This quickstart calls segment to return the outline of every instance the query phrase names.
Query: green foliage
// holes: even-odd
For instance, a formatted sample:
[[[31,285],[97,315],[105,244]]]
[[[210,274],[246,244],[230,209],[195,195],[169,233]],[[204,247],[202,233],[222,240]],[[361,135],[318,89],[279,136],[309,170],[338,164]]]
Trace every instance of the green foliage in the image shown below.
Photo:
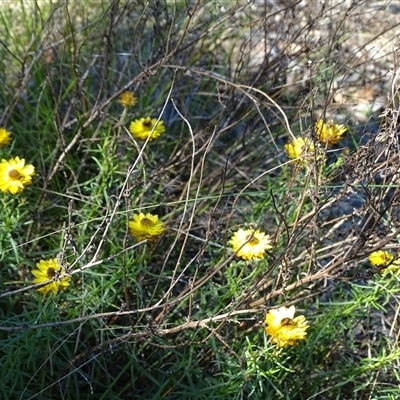
[[[400,396],[397,339],[399,275],[368,264],[367,257],[374,250],[399,247],[397,161],[395,95],[381,119],[382,139],[366,141],[362,124],[351,113],[351,106],[337,102],[334,95],[347,88],[345,77],[364,67],[347,28],[367,13],[359,4],[291,5],[281,8],[274,2],[193,2],[171,1],[33,2],[15,1],[8,7],[0,6],[2,33],[0,44],[0,126],[12,131],[12,144],[0,148],[0,159],[23,158],[36,169],[33,184],[17,195],[0,192],[0,398],[9,399],[142,399],[363,399],[396,399]],[[277,348],[264,331],[265,314],[275,306],[296,304],[297,315],[305,315],[310,326],[306,338],[293,347]],[[39,261],[57,258],[71,276],[71,285],[56,295],[42,295],[32,283],[32,271]],[[273,245],[260,260],[243,261],[234,255],[228,241],[239,228],[266,231]],[[159,238],[138,243],[129,233],[128,221],[138,212],[157,214],[167,228]],[[333,148],[319,142],[314,122],[332,115],[348,125],[348,136]],[[146,116],[163,120],[167,130],[156,141],[135,141],[128,129],[131,121]],[[310,138],[317,150],[305,161],[297,163],[286,156],[283,145],[300,136]],[[131,90],[139,100],[135,106],[124,108],[117,102],[121,92]],[[365,86],[366,76],[355,84]],[[368,115],[375,115],[371,104]]]

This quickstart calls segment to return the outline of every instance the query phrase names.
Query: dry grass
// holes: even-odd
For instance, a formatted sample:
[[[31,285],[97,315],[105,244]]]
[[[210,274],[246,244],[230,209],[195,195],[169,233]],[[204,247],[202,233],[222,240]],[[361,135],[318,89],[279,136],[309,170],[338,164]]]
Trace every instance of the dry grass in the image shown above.
[[[347,1],[299,2],[140,2],[82,3],[17,3],[20,8],[1,11],[6,38],[1,43],[2,63],[0,101],[3,108],[0,125],[14,128],[16,141],[13,152],[23,152],[37,166],[36,186],[25,212],[21,207],[15,230],[5,230],[14,243],[2,245],[3,261],[9,266],[2,281],[13,282],[0,295],[16,307],[0,329],[4,332],[40,331],[50,327],[77,327],[65,361],[57,363],[57,375],[44,381],[50,397],[76,390],[81,383],[74,373],[102,356],[101,367],[112,377],[111,363],[128,364],[122,350],[136,351],[141,362],[161,383],[163,375],[160,362],[185,365],[186,346],[205,349],[197,353],[196,369],[222,372],[219,356],[227,352],[246,371],[238,325],[243,321],[246,334],[257,340],[265,310],[278,303],[298,304],[308,310],[324,294],[329,301],[339,283],[368,281],[376,271],[366,268],[366,256],[378,248],[397,249],[400,230],[398,190],[399,151],[398,134],[398,62],[396,30],[400,20],[396,3]],[[76,287],[71,311],[64,304],[55,322],[24,317],[27,309],[19,304],[34,301],[29,272],[36,260],[56,254],[68,261]],[[327,168],[316,156],[304,170],[287,160],[283,144],[301,134],[316,140],[313,124],[319,117],[347,124],[349,131],[346,141],[326,152]],[[244,224],[257,226],[271,234],[275,247],[263,264],[238,264],[226,244],[231,232]],[[169,230],[158,242],[145,248],[132,243],[126,231],[126,221],[135,210],[155,211],[164,217]],[[168,131],[156,142],[144,145],[134,142],[127,129],[130,119],[152,114],[164,120]],[[157,392],[151,377],[142,371],[144,378],[131,387],[121,377],[122,398],[151,392],[150,398],[173,396],[177,383],[168,382]],[[116,98],[128,88],[139,97],[138,109],[122,114]],[[84,370],[98,389],[103,374]],[[392,315],[390,331],[396,335],[395,320]],[[116,361],[109,353],[110,348],[118,354]]]

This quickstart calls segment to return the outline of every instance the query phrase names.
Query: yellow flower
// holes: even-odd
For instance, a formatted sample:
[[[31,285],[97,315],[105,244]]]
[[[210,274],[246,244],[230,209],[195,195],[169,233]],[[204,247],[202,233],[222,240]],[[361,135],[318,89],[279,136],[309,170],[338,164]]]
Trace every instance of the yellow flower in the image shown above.
[[[309,155],[314,152],[315,148],[311,140],[312,139],[307,138],[303,139],[302,137],[296,137],[291,143],[285,144],[285,148],[288,156],[291,159],[301,158],[305,158]]]
[[[232,246],[234,252],[237,252],[237,256],[245,260],[252,260],[259,259],[263,258],[266,250],[272,248],[271,243],[269,236],[262,232],[258,230],[250,229],[245,230],[240,228],[232,237],[229,242]]]
[[[372,265],[376,266],[390,263],[394,258],[392,254],[386,251],[380,250],[374,252],[369,255],[369,260]]]
[[[394,272],[400,268],[400,260],[395,258],[391,253],[386,251],[380,250],[374,252],[369,255],[369,260],[370,262],[373,266],[388,267],[381,270],[384,273],[390,271]]]
[[[279,347],[295,346],[299,340],[304,340],[307,334],[306,331],[309,327],[304,316],[298,316],[294,318],[295,311],[296,311],[294,306],[290,306],[289,308],[283,306],[279,308],[270,310],[266,315],[265,321],[266,323],[265,332],[271,336],[271,342]]]
[[[335,124],[332,120],[326,123],[321,120],[317,121],[315,129],[320,141],[325,144],[332,145],[338,143],[342,136],[347,130],[346,126],[342,125]]]
[[[150,240],[160,235],[165,229],[162,222],[158,220],[158,216],[147,213],[146,216],[143,212],[138,214],[134,214],[133,220],[129,221],[129,232],[135,237],[137,241],[141,241],[145,239]]]
[[[32,164],[25,165],[25,159],[20,159],[18,156],[7,161],[3,159],[0,164],[0,190],[4,192],[9,192],[14,195],[23,191],[25,187],[32,184],[32,177],[34,174],[34,168]]]
[[[131,123],[129,129],[132,135],[135,139],[146,140],[151,134],[150,141],[158,138],[165,130],[164,124],[162,120],[157,123],[157,119],[148,117],[144,118],[141,118],[132,122]]]
[[[135,105],[137,101],[137,99],[134,95],[132,91],[125,91],[120,95],[120,99],[117,101],[124,107],[130,107]]]
[[[5,129],[4,128],[0,128],[0,147],[3,147],[7,145],[11,142],[11,133]]]
[[[39,292],[45,295],[50,291],[57,295],[59,290],[65,290],[68,285],[69,287],[71,276],[65,276],[61,279],[58,277],[65,273],[65,269],[59,265],[57,259],[52,259],[47,261],[43,260],[36,264],[38,269],[32,270],[32,274],[36,277],[33,279],[33,283],[40,283],[48,281],[54,278],[54,281],[38,289]]]

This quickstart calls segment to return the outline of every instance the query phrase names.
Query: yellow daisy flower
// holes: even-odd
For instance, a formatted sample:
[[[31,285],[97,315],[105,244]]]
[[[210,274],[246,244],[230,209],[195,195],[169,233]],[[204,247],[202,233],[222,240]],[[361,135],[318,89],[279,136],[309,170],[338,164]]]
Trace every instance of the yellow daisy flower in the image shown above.
[[[129,107],[133,106],[137,103],[137,99],[134,95],[132,91],[123,91],[125,92],[121,93],[120,98],[118,101],[123,107]]]
[[[374,252],[369,255],[369,259],[370,263],[374,266],[378,266],[383,267],[387,266],[387,268],[382,269],[383,274],[384,272],[390,271],[394,272],[400,268],[400,260],[395,258],[390,252],[381,250],[379,250]]]
[[[285,148],[288,156],[291,159],[302,158],[303,160],[309,155],[313,153],[315,149],[314,145],[311,140],[312,139],[307,138],[297,137],[291,143],[285,144]]]
[[[132,135],[135,139],[146,140],[150,136],[150,141],[158,138],[165,130],[164,124],[162,120],[157,123],[157,119],[148,117],[144,118],[141,118],[132,122],[131,123],[129,129]]]
[[[271,342],[279,347],[295,346],[299,340],[304,340],[307,334],[306,331],[309,327],[305,318],[303,315],[294,318],[295,311],[296,311],[294,306],[290,306],[289,308],[282,306],[281,308],[269,310],[264,321],[266,322],[265,332],[271,336]]]
[[[266,250],[272,248],[271,244],[270,246],[271,241],[268,235],[258,230],[250,229],[245,230],[240,228],[238,231],[234,233],[234,234],[229,242],[232,246],[234,252],[237,252],[237,256],[245,260],[249,260],[262,259]]]
[[[57,259],[46,260],[41,260],[36,265],[38,269],[32,270],[32,273],[35,277],[32,282],[35,283],[40,283],[45,282],[49,280],[54,279],[54,281],[38,289],[39,292],[45,295],[50,291],[57,295],[59,290],[65,290],[68,285],[69,287],[71,276],[65,276],[59,280],[59,277],[65,273],[65,269],[59,265]]]
[[[11,142],[11,133],[5,129],[4,128],[0,128],[0,147],[3,147],[7,145]]]
[[[394,258],[392,254],[386,251],[380,250],[374,252],[369,255],[369,260],[372,265],[376,266],[390,263]]]
[[[316,124],[315,129],[320,141],[325,144],[333,145],[339,142],[343,135],[347,130],[346,126],[337,124],[335,124],[332,120],[326,123],[319,119]]]
[[[25,165],[25,159],[20,159],[18,156],[7,161],[3,159],[0,164],[0,190],[4,192],[4,193],[9,192],[14,195],[23,191],[25,187],[32,184],[32,177],[35,173],[34,172],[35,168],[31,164]]]
[[[146,214],[142,213],[134,214],[133,219],[128,224],[129,228],[129,232],[135,237],[138,242],[146,239],[150,240],[155,238],[159,236],[165,229],[162,222],[159,220],[157,215],[153,215],[149,213]]]

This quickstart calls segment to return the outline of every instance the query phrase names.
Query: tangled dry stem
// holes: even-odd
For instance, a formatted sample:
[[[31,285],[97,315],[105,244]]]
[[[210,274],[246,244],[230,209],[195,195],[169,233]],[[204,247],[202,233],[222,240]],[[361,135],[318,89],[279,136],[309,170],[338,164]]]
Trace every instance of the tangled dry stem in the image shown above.
[[[129,213],[152,189],[161,186],[168,200],[165,205],[171,216],[167,222],[176,226],[175,235],[158,266],[160,279],[142,290],[149,294],[146,307],[97,313],[57,323],[28,326],[0,326],[0,330],[38,329],[65,324],[83,324],[90,320],[106,321],[123,316],[135,316],[128,333],[102,343],[76,356],[71,366],[94,352],[106,350],[119,343],[156,336],[172,336],[189,329],[205,328],[219,339],[222,326],[237,322],[237,317],[260,315],[283,296],[295,303],[319,294],[344,279],[370,279],[360,267],[371,251],[397,245],[399,206],[398,84],[399,68],[396,49],[386,52],[386,59],[395,58],[390,98],[384,109],[378,134],[359,129],[353,133],[358,146],[332,174],[323,177],[318,159],[308,166],[305,182],[297,177],[305,172],[294,168],[284,196],[272,185],[289,163],[283,153],[283,143],[295,137],[294,129],[313,138],[311,127],[316,117],[334,115],[356,125],[357,117],[352,111],[361,94],[348,93],[347,77],[361,70],[372,89],[384,84],[384,77],[369,77],[364,69],[367,62],[382,62],[383,56],[375,60],[366,46],[384,37],[397,23],[387,27],[365,43],[356,43],[348,38],[346,27],[365,17],[360,2],[324,3],[318,8],[299,2],[284,6],[256,5],[233,2],[226,11],[198,0],[188,9],[181,10],[177,5],[147,3],[136,9],[128,2],[119,7],[114,1],[95,25],[89,24],[77,32],[69,18],[71,34],[59,38],[51,18],[72,17],[68,7],[55,9],[31,43],[40,43],[33,53],[28,49],[23,57],[12,53],[20,67],[20,78],[0,123],[6,125],[32,80],[32,69],[51,53],[56,58],[48,61],[47,83],[54,100],[56,137],[51,165],[43,168],[43,193],[37,204],[38,209],[52,199],[52,181],[68,170],[68,160],[75,152],[84,149],[82,166],[89,162],[87,149],[97,145],[102,127],[111,122],[117,131],[121,125],[111,117],[112,106],[123,91],[133,88],[136,94],[146,85],[157,85],[165,95],[159,104],[158,115],[170,125],[178,145],[170,149],[169,157],[150,167],[147,178],[142,180],[142,193],[137,200],[125,201],[134,188],[130,179],[139,166],[147,163],[145,146],[141,148],[118,190],[103,207],[104,214],[88,240],[75,250],[69,273],[75,275],[120,257],[141,245],[127,246],[115,254],[106,254],[105,247],[112,226],[120,212]],[[244,285],[240,296],[230,300],[213,316],[203,317],[195,303],[216,285],[223,285],[225,273],[236,256],[225,251],[226,236],[232,226],[245,222],[240,216],[253,207],[249,192],[260,192],[270,199],[269,206],[260,222],[273,237],[280,250],[271,254],[268,266],[249,286]],[[67,239],[61,253],[68,253],[71,243],[79,242],[73,222],[76,204],[87,199],[83,193],[70,190],[86,172],[82,169],[70,174],[65,183],[63,201],[68,202]],[[57,85],[68,71],[52,68],[62,61],[58,58],[69,47],[75,86],[62,101]],[[116,40],[128,28],[131,12],[137,16],[135,41],[117,44]],[[83,46],[91,36],[104,37],[89,60]],[[29,286],[0,294],[0,297],[15,296],[38,287]],[[39,222],[28,231],[27,246],[43,226]],[[93,75],[98,81],[91,96],[87,92],[87,79]],[[209,262],[217,251],[223,255],[215,265]],[[103,33],[98,28],[107,16],[110,22]],[[84,136],[88,128],[93,128],[90,139]],[[293,219],[292,202],[298,205]],[[271,191],[265,189],[266,182],[272,183]],[[185,321],[175,316],[183,311]],[[354,195],[361,200],[353,207]],[[154,47],[145,46],[150,37]]]

